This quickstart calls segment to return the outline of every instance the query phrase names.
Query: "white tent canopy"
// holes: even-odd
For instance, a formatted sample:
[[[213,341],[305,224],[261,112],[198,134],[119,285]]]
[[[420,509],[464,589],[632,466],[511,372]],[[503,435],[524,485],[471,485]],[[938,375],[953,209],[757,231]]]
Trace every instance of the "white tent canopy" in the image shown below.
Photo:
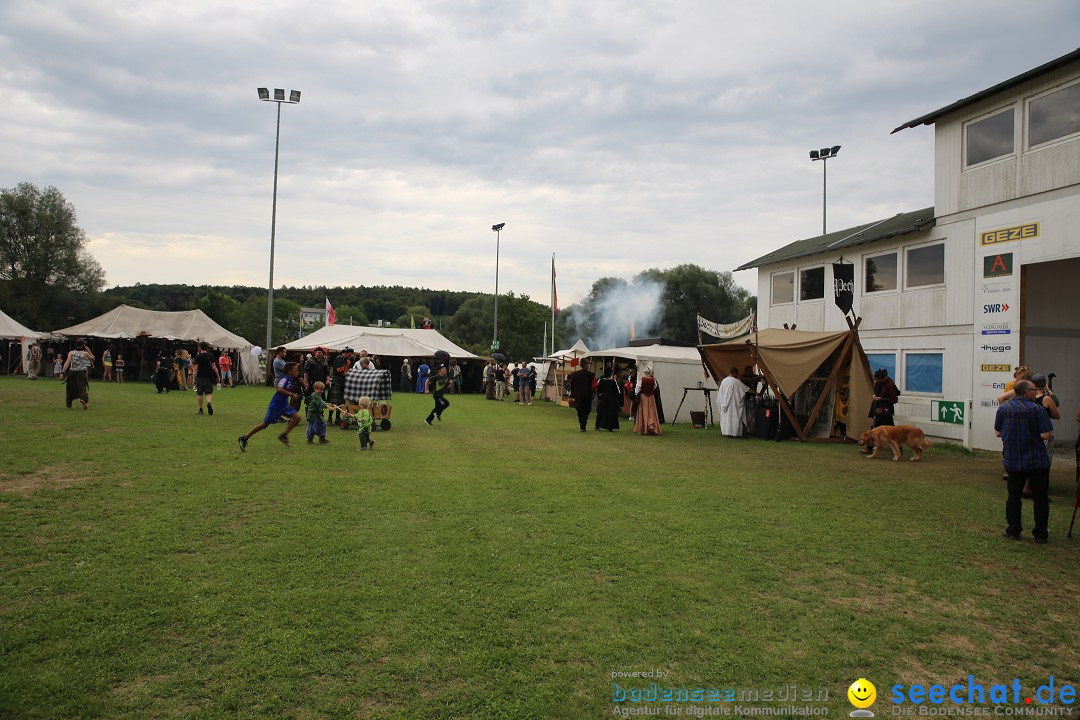
[[[553,358],[579,358],[590,354],[590,350],[580,337],[575,344],[569,349],[557,351],[550,356]]]
[[[40,339],[46,337],[47,333],[33,331],[19,323],[0,310],[0,339],[16,340],[29,339]]]
[[[186,342],[205,341],[214,348],[239,351],[242,380],[250,382],[259,382],[260,376],[257,362],[251,353],[252,344],[242,337],[234,334],[222,327],[200,310],[172,312],[147,310],[121,305],[106,313],[78,325],[58,330],[54,334],[69,337],[81,337],[132,340],[139,338],[160,338],[173,341]]]
[[[288,351],[310,350],[315,347],[324,347],[333,351],[341,351],[347,346],[356,351],[366,350],[369,354],[392,357],[431,357],[436,350],[445,350],[453,359],[476,360],[482,359],[451,342],[436,330],[426,329],[385,328],[344,325],[331,325],[319,329],[299,339],[283,345]]]
[[[21,351],[22,367],[26,369],[28,360],[28,348],[31,341],[45,338],[48,334],[31,330],[16,321],[0,310],[0,339],[21,342]]]
[[[651,367],[665,397],[665,406],[675,398],[681,397],[683,388],[697,388],[700,381],[704,387],[715,390],[717,385],[711,379],[706,379],[700,353],[696,347],[683,347],[655,344],[641,347],[623,347],[589,352],[586,357],[593,358],[608,357],[634,360],[639,374],[647,367]]]

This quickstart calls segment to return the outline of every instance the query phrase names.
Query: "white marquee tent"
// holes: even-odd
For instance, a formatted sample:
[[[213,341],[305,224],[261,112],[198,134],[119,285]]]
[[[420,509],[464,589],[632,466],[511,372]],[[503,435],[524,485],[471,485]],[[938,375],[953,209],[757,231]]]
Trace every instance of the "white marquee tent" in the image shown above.
[[[47,333],[33,331],[19,323],[5,313],[0,310],[0,339],[15,340],[22,340],[23,338],[34,339],[40,339],[46,337]]]
[[[478,360],[482,359],[451,342],[436,330],[422,329],[384,328],[335,324],[321,328],[301,338],[283,345],[288,351],[305,351],[317,347],[324,347],[332,351],[339,351],[349,347],[356,351],[366,350],[369,354],[390,357],[431,357],[436,350],[444,350],[452,358],[462,360]]]
[[[157,338],[180,342],[191,342],[205,341],[215,348],[239,352],[241,381],[259,383],[261,379],[258,362],[252,353],[252,343],[220,326],[201,310],[171,312],[147,310],[120,305],[107,313],[77,325],[55,331],[56,336],[132,340],[143,338]]]
[[[19,344],[21,348],[22,367],[26,367],[28,347],[31,340],[40,339],[47,337],[47,333],[36,332],[22,325],[0,310],[0,339],[8,341],[8,346]],[[11,365],[7,371],[11,372],[14,368],[14,349],[4,355],[11,359]]]

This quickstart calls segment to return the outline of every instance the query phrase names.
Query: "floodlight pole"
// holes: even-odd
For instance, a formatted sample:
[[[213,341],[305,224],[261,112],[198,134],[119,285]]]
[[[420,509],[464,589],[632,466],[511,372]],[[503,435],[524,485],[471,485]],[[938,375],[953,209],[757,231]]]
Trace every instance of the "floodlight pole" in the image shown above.
[[[492,230],[496,232],[497,236],[496,268],[495,283],[494,314],[494,320],[493,339],[491,347],[492,351],[499,350],[498,333],[498,300],[499,294],[498,289],[499,267],[499,254],[501,235],[501,231],[506,223],[499,223],[492,226]]]
[[[822,235],[825,235],[827,232],[826,228],[827,224],[826,220],[827,216],[827,158],[823,158],[822,166],[823,168],[823,214]]]
[[[266,341],[265,347],[268,353],[273,344],[272,337],[273,307],[273,285],[276,232],[276,212],[278,185],[281,107],[283,103],[296,104],[300,101],[300,91],[291,91],[289,100],[284,100],[284,91],[275,89],[275,97],[271,99],[266,88],[258,88],[259,98],[263,101],[273,102],[277,104],[275,140],[275,150],[271,231],[267,310]]]
[[[822,161],[823,167],[823,188],[822,235],[827,234],[826,225],[827,199],[827,160],[836,157],[839,151],[841,146],[837,145],[830,148],[823,148],[819,150],[810,150],[810,156],[812,161]]]

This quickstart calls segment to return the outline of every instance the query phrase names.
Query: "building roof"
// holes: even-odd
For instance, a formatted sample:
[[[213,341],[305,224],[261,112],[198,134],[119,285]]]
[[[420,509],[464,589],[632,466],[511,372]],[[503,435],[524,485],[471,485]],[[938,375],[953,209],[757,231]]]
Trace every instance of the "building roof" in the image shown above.
[[[736,268],[737,271],[773,264],[797,258],[845,248],[919,231],[923,231],[933,226],[935,222],[934,208],[930,207],[917,211],[898,214],[892,217],[815,237],[799,240]]]
[[[985,98],[995,95],[1017,86],[1029,80],[1064,66],[1080,59],[1080,49],[1072,52],[1012,78],[939,109],[910,121],[893,130],[892,134],[904,129],[933,123],[939,118],[952,113],[980,101]]]

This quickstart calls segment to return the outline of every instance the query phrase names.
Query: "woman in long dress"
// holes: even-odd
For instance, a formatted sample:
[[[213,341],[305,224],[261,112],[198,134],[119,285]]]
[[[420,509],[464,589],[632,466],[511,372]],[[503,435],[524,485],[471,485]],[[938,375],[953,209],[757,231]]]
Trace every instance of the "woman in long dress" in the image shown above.
[[[75,348],[70,351],[62,368],[62,373],[66,380],[66,406],[70,409],[77,398],[85,411],[88,408],[89,397],[88,392],[88,377],[95,358],[84,340],[80,340],[75,343]]]
[[[427,383],[430,371],[430,367],[425,362],[419,365],[416,370],[417,379],[416,388],[417,393],[422,394],[427,392]]]
[[[611,369],[605,369],[601,378],[598,382],[596,392],[598,403],[595,425],[596,430],[606,430],[611,431],[619,429],[619,413],[623,403],[623,392],[617,381],[612,378],[612,373]]]
[[[655,396],[658,386],[653,376],[653,372],[650,368],[645,370],[640,382],[641,389],[638,395],[638,405],[635,415],[635,433],[642,435],[662,435]]]

